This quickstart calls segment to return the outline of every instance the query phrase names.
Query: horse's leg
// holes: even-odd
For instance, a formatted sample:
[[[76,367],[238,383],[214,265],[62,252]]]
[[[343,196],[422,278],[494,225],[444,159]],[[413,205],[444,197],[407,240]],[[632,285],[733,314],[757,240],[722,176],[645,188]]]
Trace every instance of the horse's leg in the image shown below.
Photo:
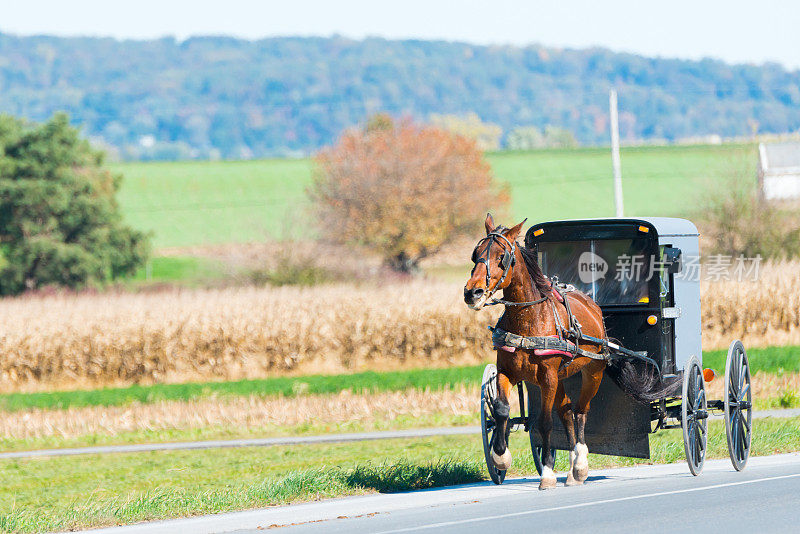
[[[510,468],[512,461],[512,456],[507,446],[508,424],[510,412],[510,406],[509,399],[513,385],[507,376],[500,370],[497,375],[498,395],[493,404],[493,409],[496,425],[495,429],[491,455],[493,462],[498,469],[502,470],[506,470]]]
[[[602,381],[605,362],[594,360],[582,369],[582,383],[581,392],[577,408],[576,421],[577,442],[575,446],[575,460],[572,473],[576,483],[582,483],[588,478],[588,449],[585,438],[585,425],[591,402],[598,390]]]
[[[570,450],[569,455],[570,465],[565,485],[570,486],[582,483],[577,481],[573,478],[573,471],[576,454],[575,452],[576,440],[575,419],[570,398],[566,394],[564,390],[563,382],[559,382],[557,388],[555,398],[554,405],[567,434]]]
[[[541,410],[539,420],[539,429],[542,440],[542,475],[540,481],[539,489],[542,490],[555,487],[557,480],[554,471],[554,458],[551,452],[551,447],[550,443],[553,424],[552,417],[552,411],[554,404],[559,383],[556,369],[544,368],[542,375],[538,380],[541,391]]]

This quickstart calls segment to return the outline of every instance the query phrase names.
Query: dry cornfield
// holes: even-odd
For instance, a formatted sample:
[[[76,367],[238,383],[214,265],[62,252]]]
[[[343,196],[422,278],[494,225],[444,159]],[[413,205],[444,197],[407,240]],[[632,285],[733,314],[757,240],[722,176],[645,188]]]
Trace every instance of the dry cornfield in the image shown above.
[[[194,380],[217,380],[289,374],[317,373],[475,363],[491,358],[487,324],[492,324],[501,310],[469,311],[461,300],[461,283],[421,280],[415,282],[391,284],[376,288],[343,285],[306,288],[235,288],[208,290],[171,290],[155,293],[118,293],[23,297],[0,300],[0,391],[10,391]],[[800,261],[763,265],[757,282],[706,282],[702,283],[704,349],[721,348],[738,336],[749,346],[800,343]]]
[[[0,412],[0,439],[24,439],[50,437],[72,438],[92,434],[115,436],[125,432],[207,428],[214,427],[253,429],[268,435],[276,427],[289,427],[311,423],[320,424],[391,422],[401,415],[416,418],[434,414],[448,417],[475,414],[476,410],[477,387],[462,387],[433,391],[412,390],[374,393],[368,395],[354,394],[348,391],[327,395],[305,395],[293,398],[252,396],[209,399],[194,401],[172,401],[114,407],[101,406],[50,410],[33,409],[20,412]]]

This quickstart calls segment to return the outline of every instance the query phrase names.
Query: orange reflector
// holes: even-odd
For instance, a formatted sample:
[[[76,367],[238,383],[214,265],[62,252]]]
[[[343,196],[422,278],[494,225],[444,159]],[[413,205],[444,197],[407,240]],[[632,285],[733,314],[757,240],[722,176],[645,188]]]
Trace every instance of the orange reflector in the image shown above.
[[[704,381],[707,382],[711,382],[716,376],[716,374],[714,370],[710,368],[705,368],[704,370],[703,368],[703,373]]]
[[[544,230],[542,229],[538,229],[534,231],[533,235],[538,237],[544,233]]]
[[[648,324],[651,325],[655,325],[657,322],[657,317],[654,315],[650,315],[647,319]]]
[[[638,302],[641,303],[649,303],[649,297],[645,296],[645,297],[640,298]]]
[[[645,226],[641,225],[638,228],[639,231],[644,233],[648,233],[649,232],[649,228]]]

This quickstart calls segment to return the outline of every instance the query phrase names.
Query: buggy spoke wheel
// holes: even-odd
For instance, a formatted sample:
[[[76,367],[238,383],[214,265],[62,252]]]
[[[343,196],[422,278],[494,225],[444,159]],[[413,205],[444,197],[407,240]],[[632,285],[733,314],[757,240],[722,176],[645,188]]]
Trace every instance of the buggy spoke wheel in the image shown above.
[[[745,350],[741,341],[737,340],[731,343],[726,361],[724,411],[727,443],[730,457],[733,467],[740,472],[745,466],[749,457],[751,440],[752,412],[751,414],[752,398],[749,364]]]
[[[482,440],[484,455],[490,478],[496,484],[502,484],[506,475],[506,471],[497,469],[491,457],[491,450],[496,426],[490,408],[496,395],[496,386],[497,372],[495,364],[488,364],[484,371],[482,380],[480,404],[480,417]]]
[[[708,409],[701,367],[696,356],[691,356],[684,370],[682,389],[681,417],[685,454],[688,465],[692,474],[697,476],[702,470],[706,453],[707,437],[707,421]]]

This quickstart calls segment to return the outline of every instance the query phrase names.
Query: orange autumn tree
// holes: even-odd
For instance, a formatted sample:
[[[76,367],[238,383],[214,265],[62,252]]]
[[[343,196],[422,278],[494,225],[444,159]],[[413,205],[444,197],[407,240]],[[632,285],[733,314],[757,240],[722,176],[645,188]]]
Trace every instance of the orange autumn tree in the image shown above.
[[[404,272],[414,271],[420,261],[457,237],[479,231],[487,210],[501,208],[508,203],[508,194],[494,185],[490,168],[474,141],[436,127],[416,125],[409,121],[395,122],[386,115],[378,115],[370,119],[365,129],[345,131],[334,147],[323,150],[317,155],[314,180],[309,192],[316,209],[322,235],[337,242],[366,246],[381,254],[391,268]]]

